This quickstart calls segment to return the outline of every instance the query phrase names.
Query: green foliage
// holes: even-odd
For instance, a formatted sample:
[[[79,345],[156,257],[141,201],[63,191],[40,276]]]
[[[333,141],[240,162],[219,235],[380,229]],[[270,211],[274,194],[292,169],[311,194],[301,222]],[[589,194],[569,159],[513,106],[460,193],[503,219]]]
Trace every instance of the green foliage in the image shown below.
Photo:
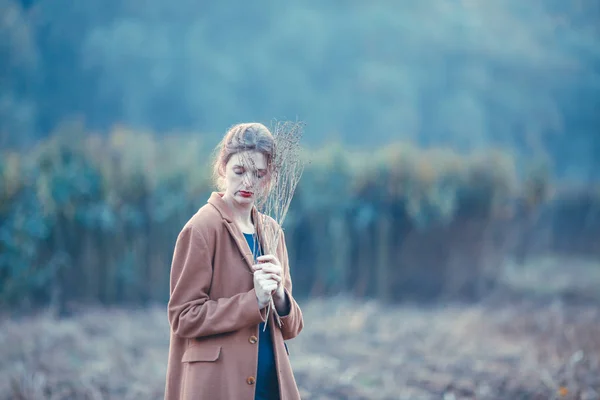
[[[175,239],[183,223],[205,202],[213,188],[210,181],[210,150],[193,135],[162,138],[117,127],[106,137],[87,134],[81,124],[72,123],[28,152],[2,154],[0,164],[0,303],[6,306],[24,302],[43,303],[59,297],[64,302],[85,299],[109,303],[125,301],[166,300],[170,260]],[[351,281],[358,278],[352,274],[363,268],[364,257],[376,257],[375,246],[363,243],[365,237],[377,236],[381,220],[389,221],[385,240],[389,245],[377,247],[379,252],[395,251],[393,241],[403,238],[399,232],[415,231],[425,235],[462,220],[491,221],[503,215],[520,199],[536,198],[535,206],[543,204],[550,185],[546,175],[537,172],[521,182],[517,179],[514,159],[509,153],[500,151],[467,155],[442,148],[423,149],[407,144],[398,143],[375,152],[348,150],[337,144],[315,150],[305,149],[306,168],[290,210],[286,225],[299,280],[298,291],[306,293],[316,279],[324,279],[335,287],[341,273]],[[315,269],[334,263],[340,240],[347,240],[348,261],[312,278]],[[391,271],[401,268],[393,254],[389,258]],[[352,257],[358,247],[363,255]],[[315,255],[307,261],[302,253]]]
[[[205,141],[235,120],[300,119],[307,122],[306,142],[316,145],[327,139],[322,132],[335,133],[349,146],[367,146],[373,149],[399,140],[448,145],[468,151],[490,146],[511,146],[524,157],[541,150],[551,155],[560,174],[600,174],[599,149],[600,54],[597,4],[593,1],[538,1],[506,0],[497,2],[421,1],[329,2],[310,0],[298,2],[207,2],[146,0],[142,6],[135,0],[38,0],[32,1],[0,0],[0,74],[0,146],[18,145],[43,135],[72,115],[82,115],[94,129],[109,130],[114,121],[164,132],[182,128],[203,132]]]

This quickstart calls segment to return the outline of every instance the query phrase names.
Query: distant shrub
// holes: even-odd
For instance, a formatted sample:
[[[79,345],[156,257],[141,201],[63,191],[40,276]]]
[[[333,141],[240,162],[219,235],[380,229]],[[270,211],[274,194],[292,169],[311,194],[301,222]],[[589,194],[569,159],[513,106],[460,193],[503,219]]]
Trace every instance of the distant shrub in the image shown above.
[[[105,136],[89,134],[80,123],[67,124],[27,153],[4,153],[0,159],[0,299],[1,305],[55,303],[63,309],[69,301],[132,302],[163,301],[167,300],[170,262],[175,239],[184,222],[204,203],[213,189],[210,182],[210,148],[190,134],[157,139],[153,134],[136,132],[118,126]],[[411,277],[425,277],[418,282],[437,282],[432,290],[442,291],[447,277],[460,268],[477,281],[485,257],[470,257],[468,262],[457,263],[448,243],[467,255],[478,251],[475,238],[485,237],[490,221],[515,218],[522,203],[530,209],[546,204],[553,185],[544,169],[533,169],[525,179],[517,174],[515,161],[507,151],[495,150],[478,154],[460,154],[445,148],[423,149],[399,142],[374,152],[349,150],[338,144],[304,152],[307,163],[285,224],[299,293],[325,293],[356,288],[360,294],[376,294],[383,287],[406,289]],[[437,243],[435,249],[409,244],[413,241]],[[380,278],[369,278],[365,271],[375,266]],[[469,245],[462,248],[457,240],[467,241]],[[434,276],[421,275],[429,270]]]

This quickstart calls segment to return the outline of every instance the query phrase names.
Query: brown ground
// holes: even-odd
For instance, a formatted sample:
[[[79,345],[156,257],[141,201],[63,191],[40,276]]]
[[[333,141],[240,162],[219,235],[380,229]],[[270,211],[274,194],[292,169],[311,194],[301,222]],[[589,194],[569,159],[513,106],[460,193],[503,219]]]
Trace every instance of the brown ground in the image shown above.
[[[515,305],[510,307],[454,306],[428,308],[404,307],[384,310],[374,304],[352,305],[346,302],[329,302],[319,304],[315,302],[305,307],[307,314],[316,320],[318,315],[327,322],[307,328],[309,333],[300,337],[290,347],[295,357],[294,365],[306,399],[335,398],[370,399],[527,399],[575,398],[600,399],[600,308],[591,306],[564,307],[557,304],[547,306]]]
[[[600,399],[600,307],[590,305],[566,306],[556,303],[545,306],[520,304],[508,307],[476,306],[439,306],[428,308],[408,306],[387,309],[374,303],[354,302],[347,299],[330,299],[302,304],[307,326],[299,337],[289,342],[290,354],[303,399],[570,399]],[[0,327],[0,389],[0,399],[161,399],[168,345],[168,328],[163,308],[142,311],[96,310],[59,322],[46,315],[17,322],[5,320]]]
[[[561,276],[563,263],[554,274],[538,265],[535,269],[537,277],[526,271],[507,275],[506,282],[513,281],[526,296],[487,304],[384,307],[376,303],[339,298],[301,302],[305,320],[305,328],[300,336],[288,342],[291,360],[303,399],[437,399],[448,400],[471,399],[600,399],[600,302],[592,295],[600,292],[598,282],[569,267],[567,276]],[[58,321],[47,314],[18,320],[0,319],[0,399],[145,399],[162,399],[168,347],[168,327],[164,307],[146,310],[86,310],[74,317]],[[561,293],[568,299],[575,292],[589,294],[579,297],[578,304],[547,300]],[[569,276],[582,278],[563,288]],[[581,271],[600,271],[589,266]],[[533,282],[528,287],[526,276]]]

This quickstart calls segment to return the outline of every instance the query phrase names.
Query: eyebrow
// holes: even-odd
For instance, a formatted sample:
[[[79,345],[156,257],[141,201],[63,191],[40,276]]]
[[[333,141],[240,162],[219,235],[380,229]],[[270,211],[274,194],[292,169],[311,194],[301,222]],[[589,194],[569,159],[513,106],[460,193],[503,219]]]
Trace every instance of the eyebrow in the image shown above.
[[[245,168],[245,166],[236,164],[232,167],[235,168]],[[256,170],[261,171],[265,171],[268,169],[264,168],[259,168]]]

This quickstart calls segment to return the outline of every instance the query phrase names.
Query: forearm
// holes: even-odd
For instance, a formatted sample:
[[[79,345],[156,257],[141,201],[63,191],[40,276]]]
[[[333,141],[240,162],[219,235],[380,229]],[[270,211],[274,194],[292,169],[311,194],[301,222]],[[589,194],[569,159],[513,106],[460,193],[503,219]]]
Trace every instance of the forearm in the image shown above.
[[[179,336],[190,338],[199,337],[235,331],[251,325],[266,321],[264,310],[259,310],[254,289],[249,292],[236,295],[230,298],[224,298],[216,300],[206,300],[202,302],[193,302],[179,303],[172,300],[169,305],[169,318],[173,332]]]
[[[284,305],[288,308],[281,307],[281,309],[275,304],[276,311],[279,316],[282,323],[281,329],[284,340],[292,339],[298,335],[303,328],[303,316],[300,307],[292,296],[290,291],[286,289],[283,298],[278,300],[279,301],[287,303]]]
[[[284,279],[276,294],[276,298],[275,308],[281,323],[280,328],[284,340],[291,339],[297,336],[303,328],[303,316],[300,308],[292,294],[292,284],[289,266],[289,260],[283,232],[280,238],[280,245],[281,252],[280,256]]]
[[[288,297],[283,290],[277,292],[273,297],[274,302],[276,310],[278,315],[282,317],[288,315],[290,311],[291,305]]]

